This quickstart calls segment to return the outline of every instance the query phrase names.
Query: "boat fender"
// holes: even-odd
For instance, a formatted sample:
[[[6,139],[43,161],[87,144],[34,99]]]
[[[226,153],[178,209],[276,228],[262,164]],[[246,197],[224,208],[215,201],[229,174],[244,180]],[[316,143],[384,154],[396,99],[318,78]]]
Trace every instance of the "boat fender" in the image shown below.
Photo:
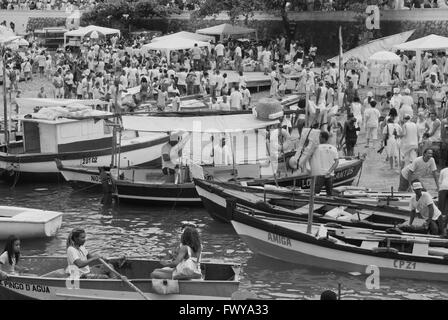
[[[403,234],[403,231],[398,228],[389,228],[385,230],[386,233],[391,234]]]
[[[333,228],[342,229],[343,227],[342,225],[337,223],[329,222],[330,223],[326,223],[325,226],[325,227],[329,228]]]
[[[262,210],[262,211],[265,210],[271,210],[272,208],[269,204],[263,201],[257,201],[255,204],[257,209]]]
[[[389,247],[375,247],[377,248],[372,248],[372,251],[375,253],[392,253],[397,254],[400,252],[397,249]]]
[[[158,294],[166,295],[169,294],[179,294],[179,287],[178,280],[160,279],[151,279],[152,283],[152,287],[154,291]]]

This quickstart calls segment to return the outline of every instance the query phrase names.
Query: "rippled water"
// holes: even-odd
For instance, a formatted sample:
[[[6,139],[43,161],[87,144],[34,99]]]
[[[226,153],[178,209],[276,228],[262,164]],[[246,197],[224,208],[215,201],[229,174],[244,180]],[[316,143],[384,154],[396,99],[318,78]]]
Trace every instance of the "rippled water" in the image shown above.
[[[104,209],[100,203],[101,194],[77,192],[66,185],[48,185],[44,187],[35,185],[18,186],[13,190],[0,184],[1,204],[22,206],[55,210],[64,212],[63,224],[56,237],[49,240],[25,240],[22,245],[23,255],[61,255],[65,253],[65,240],[70,230],[76,226],[84,227],[88,233],[87,246],[90,251],[109,256],[117,256],[123,254],[130,256],[148,256],[156,259],[165,248],[172,248],[178,236],[181,221],[192,221],[198,224],[204,245],[203,258],[236,262],[242,264],[242,278],[240,288],[254,292],[261,299],[314,299],[323,291],[327,289],[337,290],[339,283],[342,287],[341,291],[343,299],[448,299],[448,284],[397,279],[382,279],[380,290],[367,290],[364,283],[366,275],[354,276],[349,274],[337,273],[315,268],[307,268],[274,260],[258,255],[254,255],[239,238],[231,226],[216,222],[209,217],[203,208],[177,207],[173,208],[134,206],[122,204],[118,207]]]

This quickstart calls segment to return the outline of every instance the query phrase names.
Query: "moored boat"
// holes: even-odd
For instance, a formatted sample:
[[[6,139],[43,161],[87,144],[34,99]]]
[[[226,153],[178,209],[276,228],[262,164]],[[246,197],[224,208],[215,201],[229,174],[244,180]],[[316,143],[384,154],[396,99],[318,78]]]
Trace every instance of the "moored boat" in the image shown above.
[[[271,186],[267,186],[259,188],[249,187],[233,184],[194,179],[195,186],[208,212],[215,220],[226,223],[230,223],[228,201],[234,201],[236,205],[255,216],[287,219],[302,222],[307,220],[309,211],[309,194],[299,193],[294,193],[290,190],[285,190]],[[329,197],[315,196],[313,211],[315,221],[321,223],[334,223],[338,225],[381,230],[391,230],[397,232],[396,226],[404,224],[409,220],[410,211],[392,207],[381,207],[353,202],[347,199]],[[424,220],[416,217],[414,221],[414,226],[400,226],[401,230],[416,233],[426,233],[426,229],[422,227]]]
[[[20,265],[28,269],[28,274],[12,275],[6,280],[0,281],[0,298],[5,299],[69,300],[142,300],[143,296],[119,279],[71,279],[69,275],[65,274],[64,270],[67,265],[67,257],[56,257],[41,256],[21,258]],[[192,300],[230,299],[233,293],[238,290],[240,266],[229,263],[221,263],[201,262],[202,279],[194,280],[159,280],[150,278],[151,272],[156,268],[162,267],[158,261],[136,258],[127,258],[124,262],[119,259],[110,259],[109,261],[121,275],[126,276],[130,282],[143,292],[147,299],[156,300],[171,300],[175,299]]]
[[[14,235],[22,239],[29,238],[43,238],[55,236],[61,226],[63,213],[59,212],[20,207],[6,206],[0,206],[0,240],[7,239],[10,235]]]
[[[19,120],[23,123],[23,140],[15,143],[10,143],[6,151],[6,146],[0,147],[0,176],[4,179],[14,183],[26,182],[51,181],[58,181],[62,179],[54,159],[59,159],[64,166],[72,167],[77,166],[90,168],[95,167],[110,166],[112,154],[114,153],[113,142],[114,137],[111,127],[103,120],[98,121],[93,117],[86,117],[82,120],[56,116],[52,119],[38,118],[34,113],[32,117],[23,117]],[[162,144],[168,140],[166,133],[146,133],[140,134],[135,131],[122,132],[121,141],[121,148],[117,151],[120,163],[124,165],[160,164],[160,151]],[[45,108],[49,114],[51,109],[58,113],[62,108],[53,109]],[[95,111],[93,115],[101,115],[109,113]],[[87,107],[77,108],[86,111]]]
[[[311,232],[307,233],[309,224],[300,222],[269,218],[254,217],[237,209],[232,212],[231,223],[238,234],[254,253],[287,262],[335,271],[371,275],[372,267],[377,268],[379,277],[387,277],[417,279],[428,281],[448,281],[448,260],[445,258],[448,252],[448,240],[426,235],[403,234],[399,235],[366,229],[325,227],[317,224],[311,225]]]

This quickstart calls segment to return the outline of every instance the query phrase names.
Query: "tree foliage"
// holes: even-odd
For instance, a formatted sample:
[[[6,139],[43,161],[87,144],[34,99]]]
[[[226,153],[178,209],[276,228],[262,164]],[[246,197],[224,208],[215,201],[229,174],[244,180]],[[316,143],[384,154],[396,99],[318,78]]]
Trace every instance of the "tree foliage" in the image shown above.
[[[95,6],[93,10],[86,12],[82,15],[82,24],[84,25],[93,24],[103,26],[123,26],[131,24],[135,19],[159,17],[163,18],[181,11],[178,8],[167,6],[168,0],[148,0],[130,1],[120,0],[118,1],[112,1],[100,3]]]

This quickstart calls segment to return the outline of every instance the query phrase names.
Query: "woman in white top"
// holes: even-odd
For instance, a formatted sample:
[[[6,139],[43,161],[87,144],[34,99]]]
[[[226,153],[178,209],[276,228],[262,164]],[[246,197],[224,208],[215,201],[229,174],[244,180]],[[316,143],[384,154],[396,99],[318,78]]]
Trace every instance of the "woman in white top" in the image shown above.
[[[16,274],[16,271],[26,271],[26,269],[18,267],[17,264],[20,258],[20,239],[13,235],[12,235],[7,239],[3,253],[0,256],[0,279],[6,279],[8,276],[8,274]]]
[[[401,128],[398,124],[394,122],[394,117],[389,117],[386,125],[383,129],[383,135],[387,136],[387,144],[385,147],[389,161],[390,165],[390,169],[393,170],[394,159],[397,167],[399,167],[400,163],[399,158],[399,137],[401,134]]]
[[[200,264],[200,260],[202,249],[201,239],[197,230],[191,226],[187,226],[183,231],[178,252],[170,259],[165,259],[160,261],[160,264],[164,266],[164,268],[154,270],[151,274],[151,278],[158,279],[193,279],[201,277]],[[186,264],[187,260],[190,260],[190,268],[189,272],[183,268]]]

